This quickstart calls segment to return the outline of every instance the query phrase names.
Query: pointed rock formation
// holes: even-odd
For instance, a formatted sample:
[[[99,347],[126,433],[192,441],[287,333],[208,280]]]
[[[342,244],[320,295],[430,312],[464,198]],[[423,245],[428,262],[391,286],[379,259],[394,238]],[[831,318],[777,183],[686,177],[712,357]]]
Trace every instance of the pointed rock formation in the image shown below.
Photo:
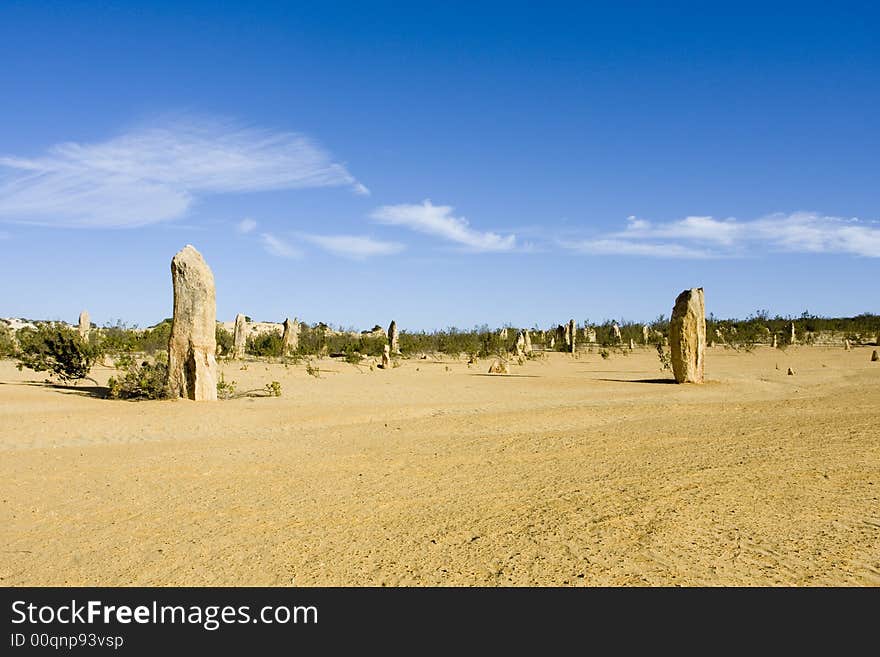
[[[634,340],[631,338],[629,342],[629,348],[630,350],[634,350],[635,346]]]
[[[234,327],[233,346],[233,358],[240,359],[244,357],[248,329],[245,315],[240,313],[236,315]]]
[[[647,325],[643,325],[642,328],[643,342],[646,346],[648,344],[650,335],[649,327]]]
[[[85,309],[79,314],[78,325],[78,330],[80,335],[83,340],[88,340],[89,335],[91,327],[90,319],[89,314]]]
[[[528,330],[523,330],[524,342],[524,353],[529,354],[533,352],[530,335]]]
[[[168,351],[168,386],[172,395],[198,401],[211,401],[217,399],[217,366],[215,357],[216,345],[216,294],[213,274],[200,253],[190,244],[173,257],[171,264],[174,300],[173,315]]]
[[[496,360],[491,364],[488,372],[491,374],[508,374],[509,372],[507,365],[502,361]]]
[[[514,346],[516,355],[520,357],[524,356],[526,343],[525,336],[523,331],[519,331]]]
[[[389,326],[388,333],[388,338],[390,349],[393,354],[400,354],[399,343],[399,335],[397,326],[396,321],[392,320]]]
[[[694,288],[683,292],[676,298],[669,325],[669,338],[673,373],[677,383],[704,383],[704,356],[706,341],[705,308],[703,288]]]
[[[615,322],[613,322],[612,327],[613,338],[616,342],[620,342],[622,338],[619,325]]]
[[[391,350],[389,344],[385,344],[383,348],[383,353],[381,359],[381,363],[380,367],[383,369],[389,369],[391,362],[390,356]]]
[[[575,320],[571,319],[568,324],[567,328],[567,332],[570,337],[569,345],[571,353],[575,353],[576,347],[576,333],[577,335]]]
[[[285,356],[295,353],[298,348],[298,343],[300,326],[296,317],[292,323],[287,317],[283,324],[282,347],[282,354]]]
[[[796,334],[795,325],[792,321],[789,326],[789,344],[794,345],[796,342]]]

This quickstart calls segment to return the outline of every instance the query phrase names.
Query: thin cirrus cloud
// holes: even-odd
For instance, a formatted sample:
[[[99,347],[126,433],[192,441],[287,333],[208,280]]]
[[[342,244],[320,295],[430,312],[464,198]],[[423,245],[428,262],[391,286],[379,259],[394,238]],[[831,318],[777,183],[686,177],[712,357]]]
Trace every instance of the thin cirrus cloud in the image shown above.
[[[303,256],[302,251],[283,240],[270,233],[260,233],[260,241],[265,251],[271,255],[283,258],[298,258]]]
[[[577,252],[595,255],[628,255],[667,258],[706,258],[733,257],[771,252],[844,254],[868,257],[880,257],[880,224],[856,218],[842,218],[810,212],[774,213],[754,220],[718,219],[708,216],[691,216],[671,222],[653,222],[629,216],[625,230],[590,239],[559,241],[560,246]]]
[[[380,241],[366,236],[344,235],[326,235],[302,234],[301,238],[330,253],[339,256],[358,260],[376,256],[385,256],[397,254],[406,249],[405,245],[397,242]]]
[[[112,228],[138,226],[172,220],[185,215],[197,199],[214,194],[344,186],[363,196],[370,191],[311,139],[297,133],[272,131],[204,118],[153,122],[103,142],[85,143],[67,142],[50,147],[44,156],[29,158],[0,155],[0,220],[55,226]]]
[[[513,234],[505,236],[492,232],[484,232],[473,229],[466,218],[453,216],[453,206],[433,205],[430,200],[426,200],[421,204],[403,204],[382,206],[372,212],[370,218],[379,224],[402,226],[421,233],[431,235],[464,246],[467,250],[477,252],[493,252],[513,251],[516,246],[516,238]]]
[[[257,222],[250,218],[245,218],[236,225],[236,229],[238,233],[245,234],[250,233],[257,228]]]

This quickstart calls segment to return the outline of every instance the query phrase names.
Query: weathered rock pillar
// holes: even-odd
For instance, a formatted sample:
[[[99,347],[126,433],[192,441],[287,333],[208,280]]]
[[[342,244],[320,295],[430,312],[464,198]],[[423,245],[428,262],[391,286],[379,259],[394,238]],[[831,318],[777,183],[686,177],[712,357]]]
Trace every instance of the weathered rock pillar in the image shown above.
[[[683,291],[676,299],[669,325],[669,338],[672,366],[675,379],[678,383],[704,383],[704,356],[706,340],[705,310],[704,293],[702,287]]]
[[[173,257],[171,265],[174,299],[173,317],[168,350],[168,386],[172,395],[198,401],[211,401],[217,399],[217,366],[215,357],[216,345],[216,294],[213,274],[200,253],[192,245],[188,245]]]

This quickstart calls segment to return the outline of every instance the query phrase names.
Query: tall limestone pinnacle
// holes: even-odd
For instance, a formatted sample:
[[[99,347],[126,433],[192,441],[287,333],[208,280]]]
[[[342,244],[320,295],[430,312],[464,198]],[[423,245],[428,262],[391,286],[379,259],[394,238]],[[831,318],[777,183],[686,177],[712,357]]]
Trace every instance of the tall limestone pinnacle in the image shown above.
[[[216,326],[216,292],[213,274],[201,254],[191,245],[187,245],[172,258],[171,266],[174,300],[173,318],[168,350],[168,385],[172,395],[197,401],[212,401],[217,399]]]
[[[235,318],[233,341],[233,358],[240,359],[244,357],[248,329],[246,316],[240,313]]]
[[[704,360],[706,340],[705,305],[703,288],[694,288],[682,292],[676,299],[669,325],[669,340],[671,355],[671,362],[675,379],[679,383],[704,383]]]
[[[79,333],[83,340],[87,340],[89,336],[91,325],[90,319],[88,311],[84,310],[79,314],[78,325],[78,329]]]

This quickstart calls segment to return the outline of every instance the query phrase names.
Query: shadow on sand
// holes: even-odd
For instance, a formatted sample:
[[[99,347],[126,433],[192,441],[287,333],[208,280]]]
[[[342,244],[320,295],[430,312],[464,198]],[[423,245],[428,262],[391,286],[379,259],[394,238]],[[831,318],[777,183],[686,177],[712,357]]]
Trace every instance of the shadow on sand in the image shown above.
[[[107,399],[109,392],[109,388],[105,386],[95,385],[87,385],[83,386],[67,385],[57,383],[33,381],[26,381],[24,382],[0,382],[0,385],[14,385],[37,387],[52,389],[62,394],[67,394],[100,399]]]
[[[610,382],[632,383],[651,384],[674,384],[676,383],[674,379],[659,378],[651,379],[620,379],[600,378],[595,380]]]
[[[478,373],[470,373],[469,376],[491,377],[494,378],[543,378],[538,375],[514,374],[500,374]]]

